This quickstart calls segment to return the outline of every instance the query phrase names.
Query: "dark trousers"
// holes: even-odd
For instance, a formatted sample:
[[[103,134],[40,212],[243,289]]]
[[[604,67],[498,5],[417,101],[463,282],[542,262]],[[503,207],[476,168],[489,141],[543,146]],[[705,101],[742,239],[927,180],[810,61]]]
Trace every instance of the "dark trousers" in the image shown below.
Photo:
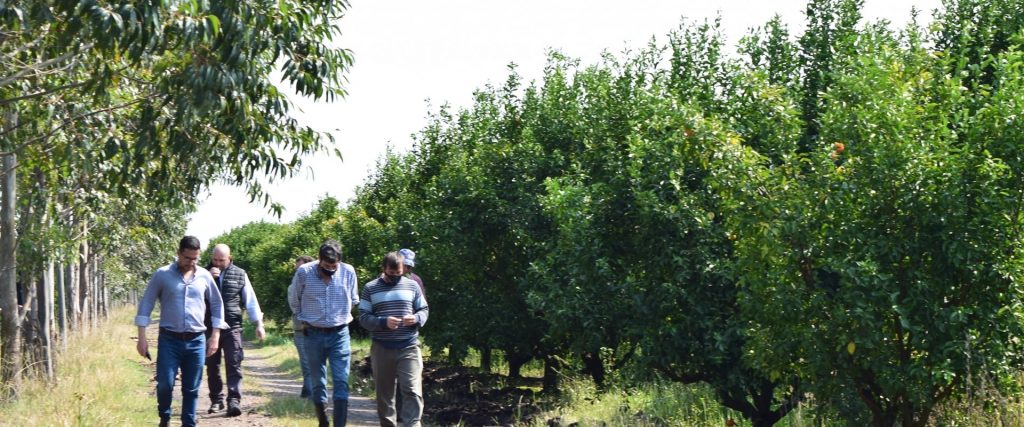
[[[222,330],[220,336],[219,349],[211,356],[206,359],[209,393],[211,402],[224,402],[224,384],[221,374],[221,363],[223,359],[226,372],[227,384],[227,400],[241,402],[241,382],[242,378],[241,363],[244,357],[242,346],[241,328]]]
[[[175,336],[161,332],[158,339],[157,362],[156,370],[158,411],[161,419],[169,420],[172,414],[171,405],[177,370],[181,370],[182,411],[181,416],[182,427],[196,426],[196,409],[202,375],[202,366],[204,362],[206,349],[206,339],[201,333],[191,338]]]

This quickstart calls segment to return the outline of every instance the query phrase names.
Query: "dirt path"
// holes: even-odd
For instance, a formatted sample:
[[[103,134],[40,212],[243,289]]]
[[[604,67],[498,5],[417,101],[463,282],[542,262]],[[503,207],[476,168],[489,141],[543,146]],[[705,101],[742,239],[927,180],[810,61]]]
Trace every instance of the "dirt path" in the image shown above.
[[[208,415],[209,401],[205,370],[197,406],[197,425],[205,427],[243,426],[258,427],[272,427],[279,426],[267,411],[266,406],[275,400],[297,397],[301,389],[301,376],[293,376],[286,372],[280,370],[265,357],[255,354],[253,344],[247,341],[242,344],[246,351],[245,359],[242,364],[243,371],[242,394],[243,392],[242,415],[235,417],[227,417],[225,411]],[[367,397],[352,395],[349,401],[348,426],[361,427],[378,426],[375,403]],[[172,407],[173,413],[171,425],[180,425],[181,396],[179,382],[175,387]],[[153,324],[147,331],[150,347],[155,350],[158,331],[157,325]],[[315,425],[315,419],[311,405],[309,405],[309,425]],[[151,394],[155,403],[155,389]],[[155,362],[151,366],[155,374]]]

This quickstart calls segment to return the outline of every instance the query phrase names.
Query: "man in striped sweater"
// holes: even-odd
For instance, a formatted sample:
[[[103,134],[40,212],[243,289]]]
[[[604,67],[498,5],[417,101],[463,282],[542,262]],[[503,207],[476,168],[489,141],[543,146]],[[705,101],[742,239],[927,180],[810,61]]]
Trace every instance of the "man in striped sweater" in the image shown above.
[[[422,357],[418,341],[418,329],[425,324],[429,313],[426,301],[417,283],[403,276],[403,257],[397,252],[389,252],[383,259],[381,265],[382,274],[376,279],[364,285],[360,293],[360,324],[372,334],[371,363],[376,388],[378,416],[382,427],[396,427],[395,394],[396,377],[403,396],[402,419],[406,427],[419,427],[423,409],[422,384]]]

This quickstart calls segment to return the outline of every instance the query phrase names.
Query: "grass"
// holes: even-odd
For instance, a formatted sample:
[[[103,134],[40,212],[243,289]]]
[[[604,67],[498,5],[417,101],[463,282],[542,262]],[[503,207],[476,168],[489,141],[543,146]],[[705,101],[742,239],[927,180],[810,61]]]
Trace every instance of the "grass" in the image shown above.
[[[134,308],[122,307],[112,311],[110,318],[88,333],[70,338],[67,351],[55,358],[56,379],[52,384],[37,378],[24,379],[17,400],[0,403],[0,425],[25,427],[42,426],[131,426],[154,424],[159,420],[156,412],[155,383],[150,382],[151,369],[142,363],[148,363],[137,354],[135,348],[136,327],[125,321],[134,317]]]
[[[523,425],[540,427],[548,425],[548,420],[557,419],[563,424],[576,423],[580,426],[628,425],[635,426],[724,426],[729,418],[741,425],[745,424],[740,414],[718,404],[713,392],[706,387],[698,385],[685,385],[673,383],[650,383],[640,387],[615,389],[604,392],[598,392],[591,381],[585,378],[563,379],[561,386],[563,392],[558,401],[551,405],[552,409],[535,417]]]

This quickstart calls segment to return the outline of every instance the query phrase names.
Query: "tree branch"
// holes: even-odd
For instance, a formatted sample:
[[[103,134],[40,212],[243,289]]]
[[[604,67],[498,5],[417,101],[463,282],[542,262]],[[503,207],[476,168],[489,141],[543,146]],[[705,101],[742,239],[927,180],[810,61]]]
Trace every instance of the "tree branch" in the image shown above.
[[[10,152],[15,152],[19,151],[26,146],[41,140],[45,140],[49,138],[59,131],[80,119],[91,116],[124,108],[126,108],[139,103],[154,96],[155,95],[150,95],[107,108],[93,111],[86,113],[64,120],[61,125],[53,129],[49,132],[45,134],[27,141],[18,145],[12,150]],[[7,154],[8,152],[0,152],[0,154]]]
[[[71,58],[80,53],[80,51],[71,51],[58,57],[43,61],[41,63],[29,66],[21,70],[10,76],[0,79],[0,87],[6,86],[22,78],[30,72],[40,70],[50,66],[51,64],[59,63]],[[91,43],[83,47],[82,51],[89,50],[93,46]]]
[[[71,84],[31,94],[5,99],[0,99],[0,106],[19,101],[47,95],[53,93],[68,89],[80,87],[84,85],[84,82],[80,82]],[[13,130],[13,129],[3,132],[7,133]]]

